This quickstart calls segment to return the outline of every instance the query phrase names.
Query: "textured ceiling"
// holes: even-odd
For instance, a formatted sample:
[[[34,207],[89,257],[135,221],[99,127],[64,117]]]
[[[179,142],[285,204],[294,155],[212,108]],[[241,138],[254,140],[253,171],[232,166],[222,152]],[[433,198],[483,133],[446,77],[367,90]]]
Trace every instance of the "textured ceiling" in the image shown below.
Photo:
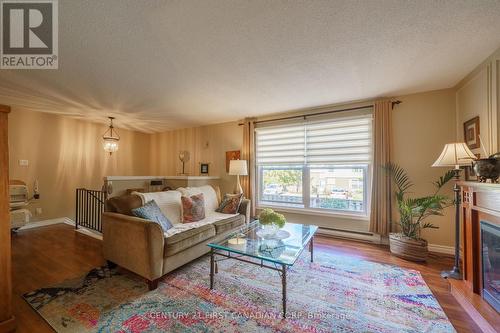
[[[105,121],[107,115],[116,115],[118,127],[149,131],[156,131],[214,123],[313,106],[451,87],[500,46],[500,1],[477,0],[407,1],[368,0],[364,1],[212,0],[195,1],[191,0],[162,1],[156,0],[59,0],[59,70],[0,70],[0,102],[19,108],[72,115],[97,121]]]

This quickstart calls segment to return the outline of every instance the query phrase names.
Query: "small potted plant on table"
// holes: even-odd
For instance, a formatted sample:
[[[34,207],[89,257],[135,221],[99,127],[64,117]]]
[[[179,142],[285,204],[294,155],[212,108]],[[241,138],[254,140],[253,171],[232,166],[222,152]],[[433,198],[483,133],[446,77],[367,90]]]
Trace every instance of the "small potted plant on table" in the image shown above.
[[[439,194],[444,185],[450,181],[454,175],[452,169],[433,183],[436,189],[434,193],[428,196],[413,198],[407,196],[409,190],[413,185],[404,169],[396,164],[389,163],[385,168],[390,175],[396,187],[395,194],[399,216],[399,221],[396,223],[399,227],[400,232],[389,234],[390,251],[395,255],[411,261],[426,261],[428,254],[428,246],[427,241],[421,238],[421,233],[422,229],[436,229],[439,228],[426,220],[431,216],[442,216],[444,209],[452,204],[452,201],[446,196]]]
[[[274,236],[278,230],[284,226],[286,222],[284,215],[276,212],[269,208],[265,208],[267,209],[263,209],[259,216],[259,222],[262,226],[263,232],[266,236]]]

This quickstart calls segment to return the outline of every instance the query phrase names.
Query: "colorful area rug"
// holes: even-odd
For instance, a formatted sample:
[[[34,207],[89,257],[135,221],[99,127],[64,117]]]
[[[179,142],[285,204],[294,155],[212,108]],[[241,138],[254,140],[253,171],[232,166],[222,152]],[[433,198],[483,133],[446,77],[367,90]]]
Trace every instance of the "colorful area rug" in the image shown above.
[[[209,290],[209,263],[207,257],[203,257],[164,277],[157,290],[149,292],[143,280],[105,267],[94,269],[83,278],[65,282],[55,287],[41,289],[23,295],[27,301],[57,332],[297,332],[456,332],[419,273],[420,272],[348,257],[334,256],[317,251],[314,264],[308,261],[308,252],[304,254],[288,273],[288,317],[281,320],[281,279],[275,271],[231,260],[220,261],[214,290]]]

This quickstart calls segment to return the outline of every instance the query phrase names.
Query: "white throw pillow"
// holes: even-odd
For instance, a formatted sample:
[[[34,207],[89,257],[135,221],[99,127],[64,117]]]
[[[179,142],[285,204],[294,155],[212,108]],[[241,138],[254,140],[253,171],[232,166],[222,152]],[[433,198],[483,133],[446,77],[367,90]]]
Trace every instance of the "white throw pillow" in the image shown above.
[[[168,220],[174,224],[182,223],[182,211],[181,196],[181,192],[177,191],[164,191],[160,192],[156,192],[144,193],[134,192],[142,198],[143,204],[153,199],[159,207],[162,212],[168,219]]]

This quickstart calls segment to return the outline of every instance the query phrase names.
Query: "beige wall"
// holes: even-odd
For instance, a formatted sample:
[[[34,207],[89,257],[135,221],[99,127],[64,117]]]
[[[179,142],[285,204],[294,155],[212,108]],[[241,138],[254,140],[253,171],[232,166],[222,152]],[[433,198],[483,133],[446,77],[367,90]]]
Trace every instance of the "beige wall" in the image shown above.
[[[10,118],[11,178],[26,180],[31,188],[35,179],[39,179],[42,198],[32,207],[43,207],[43,214],[36,219],[48,219],[74,215],[74,192],[76,187],[100,188],[102,177],[106,175],[175,175],[181,173],[181,164],[177,157],[180,150],[188,150],[191,154],[191,159],[186,166],[186,172],[192,175],[199,175],[199,163],[210,163],[210,175],[221,177],[220,183],[222,192],[232,192],[236,177],[227,175],[225,168],[225,151],[242,149],[242,128],[235,122],[172,131],[148,135],[119,129],[121,139],[119,151],[111,157],[102,150],[100,137],[105,130],[104,125],[43,113],[14,110]],[[399,97],[403,102],[393,111],[394,127],[394,160],[407,169],[416,184],[415,190],[417,195],[424,194],[431,189],[430,182],[445,171],[430,167],[444,144],[455,140],[455,99],[453,89]],[[434,222],[442,228],[426,232],[424,236],[433,244],[452,245],[453,237],[451,215],[447,213],[447,217],[436,218]],[[315,223],[344,230],[368,231],[368,222],[364,220],[319,216],[314,218]],[[310,215],[288,214],[296,222],[311,221]],[[27,167],[19,167],[18,159],[27,159],[31,164]]]
[[[111,157],[102,150],[100,138],[106,126],[49,114],[15,110],[11,114],[9,126],[11,178],[26,180],[31,188],[35,179],[39,179],[42,199],[32,207],[43,207],[43,214],[36,219],[47,219],[74,215],[74,191],[77,187],[100,188],[102,176],[109,175],[178,175],[181,171],[181,164],[177,157],[180,150],[188,150],[191,154],[191,159],[186,166],[186,172],[192,175],[199,175],[199,163],[210,163],[210,175],[221,177],[220,183],[222,192],[232,192],[236,177],[227,175],[225,168],[225,151],[242,149],[242,128],[235,122],[177,130],[149,135],[130,131],[118,130],[122,138],[119,152]],[[430,167],[439,154],[444,144],[461,138],[463,120],[489,107],[499,111],[499,103],[490,106],[500,94],[499,75],[493,79],[490,71],[494,70],[499,74],[498,59],[492,67],[480,67],[455,88],[397,97],[403,102],[393,110],[394,161],[406,169],[415,184],[414,195],[426,195],[433,189],[431,182],[444,173],[444,169]],[[453,246],[453,212],[449,208],[444,217],[435,217],[431,220],[441,229],[425,231],[423,236],[432,244]],[[360,232],[368,230],[368,222],[364,220],[334,218],[322,216],[313,219],[318,224],[335,228]],[[482,115],[482,133],[499,130],[498,117],[491,126],[483,118],[492,119]],[[296,222],[311,221],[310,216],[298,214],[287,214]],[[31,164],[27,167],[19,167],[18,159],[27,159]],[[485,89],[497,91],[492,97]],[[446,192],[451,195],[450,187]]]
[[[397,97],[403,102],[394,108],[393,113],[393,161],[406,169],[414,185],[412,196],[423,196],[432,193],[434,188],[431,183],[445,173],[447,169],[431,167],[432,163],[436,160],[445,144],[455,141],[455,94],[453,89],[448,89]],[[429,229],[423,232],[423,236],[429,243],[447,246],[454,246],[454,230],[453,209],[447,208],[445,216],[428,218],[435,225],[440,229]],[[452,196],[451,183],[443,193]]]
[[[64,217],[69,217],[73,218],[75,206],[75,188],[84,187],[92,189],[100,189],[102,182],[102,177],[106,175],[140,175],[149,173],[149,135],[117,129],[121,138],[119,151],[111,156],[105,153],[102,147],[101,138],[107,126],[94,123],[51,114],[14,109],[9,116],[10,179],[19,179],[26,182],[32,192],[35,179],[39,180],[41,198],[29,207],[34,215],[36,207],[41,207],[43,212],[40,216],[34,216],[35,220],[41,220]],[[19,159],[29,160],[29,167],[19,166]]]
[[[182,165],[178,158],[179,151],[186,150],[190,152],[190,160],[186,165],[185,172],[191,175],[199,175],[200,163],[209,163],[209,176],[221,176],[220,185],[222,193],[232,192],[236,180],[234,176],[227,175],[225,167],[225,152],[232,150],[241,150],[243,137],[243,128],[236,122],[231,122],[207,126],[176,130],[151,135],[151,145],[150,174],[161,175],[176,175],[182,172]]]
[[[474,149],[474,153],[480,153],[482,157],[498,152],[500,147],[500,61],[500,48],[469,74],[456,86],[457,116],[457,122],[456,126],[457,138],[462,141],[464,139],[463,132],[463,123],[468,120],[477,116],[480,116],[480,133],[486,152],[482,149]]]
[[[35,218],[40,220],[74,215],[74,192],[76,187],[100,188],[103,175],[175,175],[181,172],[181,165],[177,155],[182,149],[191,152],[191,159],[186,166],[186,172],[192,175],[199,175],[199,163],[210,163],[210,175],[221,177],[220,183],[222,192],[231,192],[235,183],[235,177],[227,175],[225,168],[225,151],[242,149],[242,128],[235,122],[171,131],[150,135],[118,129],[121,139],[119,151],[111,157],[102,150],[100,137],[105,130],[104,125],[43,113],[14,110],[10,118],[9,129],[11,178],[25,180],[31,188],[35,179],[39,179],[42,198],[31,207],[34,214],[36,207],[42,207],[43,214]],[[428,184],[445,171],[429,167],[445,143],[454,141],[455,101],[453,89],[399,97],[403,102],[393,111],[394,127],[394,160],[407,169],[416,184],[416,194],[424,194],[433,187]],[[452,245],[453,236],[451,214],[446,217],[437,218],[435,222],[442,229],[426,232],[424,236],[433,244]],[[368,221],[320,216],[313,218],[317,224],[345,230],[368,231]],[[312,219],[308,216],[299,214],[288,214],[290,219],[299,222]],[[28,159],[30,164],[27,168],[19,166],[18,159]]]

